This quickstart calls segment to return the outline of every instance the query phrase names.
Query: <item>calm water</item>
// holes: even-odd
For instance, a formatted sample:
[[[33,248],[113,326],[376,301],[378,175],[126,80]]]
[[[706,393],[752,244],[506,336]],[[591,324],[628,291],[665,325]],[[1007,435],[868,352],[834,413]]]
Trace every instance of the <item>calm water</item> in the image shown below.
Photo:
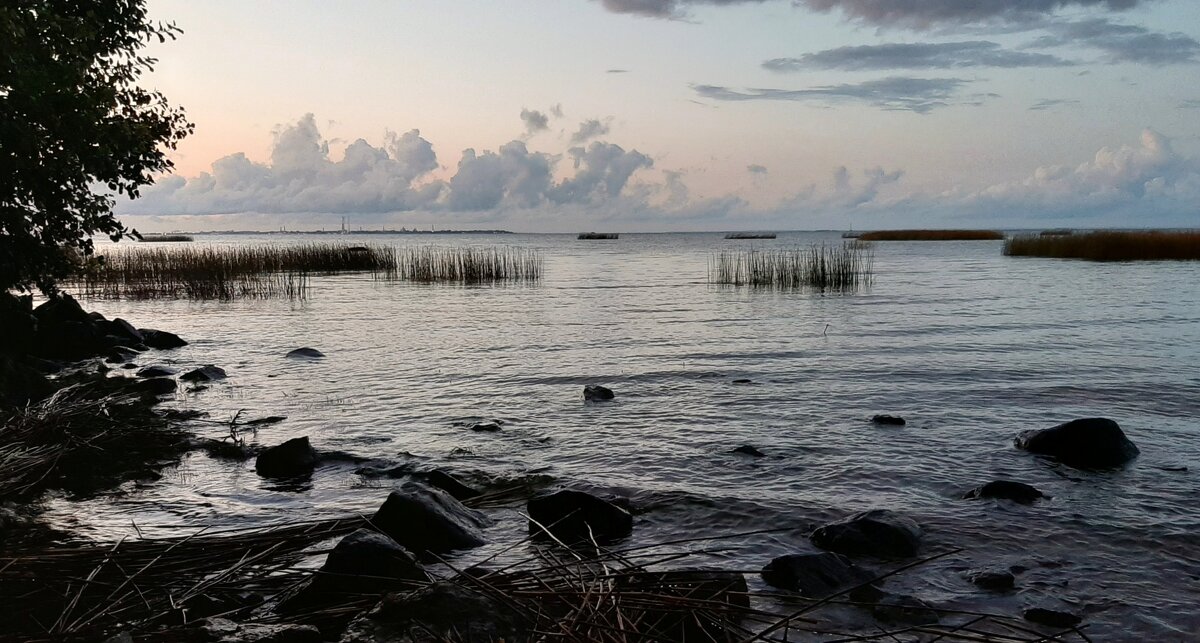
[[[888,585],[943,606],[1016,614],[1026,605],[1060,605],[1082,614],[1099,639],[1187,640],[1200,629],[1200,262],[1117,265],[1002,257],[1000,242],[877,243],[873,288],[850,295],[759,291],[706,285],[706,264],[716,251],[741,245],[784,246],[838,240],[836,234],[794,233],[769,241],[724,241],[719,234],[622,235],[619,241],[580,241],[564,235],[342,237],[349,243],[516,245],[540,249],[546,260],[546,278],[537,286],[473,287],[379,283],[362,274],[316,278],[308,301],[90,302],[89,308],[181,334],[191,346],[142,358],[142,364],[218,364],[229,371],[229,381],[173,402],[224,419],[245,408],[244,417],[287,415],[288,421],[260,429],[255,439],[266,445],[307,434],[317,449],[449,470],[475,482],[546,475],[563,484],[630,496],[639,512],[634,542],[790,526],[794,531],[722,542],[731,549],[709,564],[752,570],[778,555],[811,550],[804,534],[822,522],[873,507],[907,512],[926,528],[925,553],[962,546],[964,553],[903,574]],[[395,481],[364,479],[347,463],[326,463],[303,491],[274,490],[253,469],[195,453],[155,484],[83,503],[60,501],[52,508],[55,518],[105,540],[133,534],[132,522],[151,534],[204,525],[243,525],[375,509]],[[1016,432],[1096,415],[1114,418],[1143,451],[1139,460],[1120,473],[1085,473],[1049,464],[1012,448]],[[1031,506],[958,499],[965,490],[997,477],[1024,480],[1054,497]],[[1016,592],[999,596],[978,591],[961,577],[963,569],[1024,564]],[[524,525],[513,511],[498,511],[490,536],[499,545],[522,536]],[[330,237],[198,237],[197,244],[302,243]],[[613,403],[585,406],[580,393],[584,383],[604,383],[618,393]],[[488,417],[506,421],[503,433],[478,435],[454,423]],[[288,361],[283,354],[301,345],[319,348],[328,358],[311,362]],[[908,427],[876,427],[867,420],[877,412],[903,415]],[[769,456],[754,460],[728,451],[751,443]],[[209,425],[196,430],[218,438],[223,429]]]

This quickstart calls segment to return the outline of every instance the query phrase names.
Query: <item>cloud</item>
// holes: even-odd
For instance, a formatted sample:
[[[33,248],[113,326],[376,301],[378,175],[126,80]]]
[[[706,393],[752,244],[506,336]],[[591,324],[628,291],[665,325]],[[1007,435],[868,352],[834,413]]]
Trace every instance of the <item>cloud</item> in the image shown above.
[[[521,208],[535,207],[543,202],[546,193],[552,184],[552,159],[549,155],[529,152],[523,142],[513,141],[500,147],[498,152],[485,151],[478,155],[474,149],[465,150],[459,163],[457,172],[449,183],[449,195],[445,203],[448,209],[456,211],[478,211],[495,209],[502,206]]]
[[[1200,99],[1185,99],[1179,102],[1178,109],[1200,109]]]
[[[549,118],[545,113],[535,110],[522,109],[520,113],[520,117],[525,126],[526,136],[531,136],[539,132],[549,129]]]
[[[611,74],[620,74],[629,73],[631,70],[615,68],[606,70],[606,73]]]
[[[1163,33],[1151,31],[1145,27],[1115,23],[1106,19],[1098,18],[1088,20],[1048,22],[1043,27],[1051,33],[1036,39],[1027,46],[1031,48],[1045,48],[1065,46],[1081,46],[1097,49],[1104,53],[1108,64],[1129,63],[1156,65],[1175,64],[1187,64],[1200,62],[1200,42],[1183,33]]]
[[[1054,67],[1069,66],[1076,63],[1048,54],[1008,50],[997,43],[985,41],[967,41],[944,43],[893,43],[877,45],[849,46],[815,52],[792,58],[778,58],[765,61],[762,66],[770,71],[785,72],[812,69],[854,71],[898,69],[944,69],[974,67],[1018,68],[1023,67]]]
[[[881,27],[903,27],[924,29],[941,24],[967,24],[985,22],[1025,23],[1044,18],[1064,9],[1096,9],[1104,11],[1122,11],[1149,4],[1154,0],[794,0],[793,4],[821,12],[839,11],[848,18]]]
[[[971,81],[955,78],[927,78],[889,77],[855,84],[845,84],[793,90],[761,88],[738,91],[722,86],[703,85],[693,86],[694,91],[702,97],[725,101],[775,100],[793,101],[842,102],[857,102],[889,110],[910,111],[923,114],[938,108],[962,102],[957,97],[958,89]]]
[[[751,164],[746,167],[748,172],[754,175],[763,175],[768,174],[768,168],[762,165],[758,164]]]
[[[605,135],[609,133],[609,125],[597,119],[590,119],[581,122],[578,130],[572,135],[570,140],[571,144],[580,144],[597,137]]]
[[[594,203],[615,197],[621,193],[632,174],[639,169],[653,167],[653,159],[635,150],[627,152],[618,145],[602,142],[593,142],[587,148],[579,147],[571,148],[567,153],[572,157],[576,171],[574,177],[567,179],[548,192],[549,198],[557,203]]]
[[[1044,111],[1058,106],[1069,105],[1075,105],[1080,104],[1080,100],[1068,99],[1043,99],[1028,108],[1031,111]]]
[[[723,6],[746,4],[760,4],[767,0],[600,0],[603,7],[609,11],[616,13],[632,14],[655,18],[679,19],[687,16],[687,9],[692,6],[702,5]]]

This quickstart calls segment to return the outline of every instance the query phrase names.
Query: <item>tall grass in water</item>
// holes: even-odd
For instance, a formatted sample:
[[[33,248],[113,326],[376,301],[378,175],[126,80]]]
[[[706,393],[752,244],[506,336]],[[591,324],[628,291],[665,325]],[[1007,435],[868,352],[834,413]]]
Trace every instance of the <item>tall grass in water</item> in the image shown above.
[[[864,241],[941,241],[964,240],[1001,240],[1005,238],[1004,234],[998,231],[990,230],[942,230],[915,229],[911,230],[892,230],[865,232],[860,234],[858,238]]]
[[[766,251],[752,249],[748,250],[722,252],[710,261],[707,280],[712,284],[741,285],[787,289],[808,288],[835,290],[852,290],[870,284],[873,273],[873,251],[870,245],[855,241],[843,243],[839,246],[813,245],[806,248],[781,249]]]
[[[1171,232],[1151,231],[1128,232],[1102,231],[1061,236],[1023,235],[1009,239],[1004,246],[1004,255],[1078,259],[1099,261],[1176,260],[1200,260],[1200,230]]]
[[[619,238],[619,233],[607,233],[587,232],[585,233],[580,233],[576,238],[580,240],[614,240]]]
[[[193,242],[193,236],[181,234],[163,234],[147,233],[139,236],[136,240],[143,242]]]
[[[377,273],[378,278],[389,280],[400,280],[427,283],[453,283],[474,284],[508,282],[535,282],[541,279],[544,261],[537,251],[513,247],[423,247],[400,247],[392,250],[392,260],[387,269]]]

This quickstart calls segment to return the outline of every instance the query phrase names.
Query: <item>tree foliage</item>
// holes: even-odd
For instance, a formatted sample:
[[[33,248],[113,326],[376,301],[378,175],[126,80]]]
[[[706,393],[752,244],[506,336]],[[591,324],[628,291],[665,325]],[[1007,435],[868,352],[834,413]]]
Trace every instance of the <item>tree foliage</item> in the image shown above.
[[[151,71],[157,61],[140,53],[147,42],[174,39],[181,31],[174,25],[149,21],[143,0],[6,0],[0,6],[0,289],[29,290],[35,286],[48,294],[56,292],[56,283],[71,273],[79,258],[93,253],[92,236],[102,234],[116,241],[132,233],[111,212],[117,195],[136,198],[140,189],[174,166],[166,154],[193,129],[180,108],[172,107],[161,93],[137,86],[141,74]]]

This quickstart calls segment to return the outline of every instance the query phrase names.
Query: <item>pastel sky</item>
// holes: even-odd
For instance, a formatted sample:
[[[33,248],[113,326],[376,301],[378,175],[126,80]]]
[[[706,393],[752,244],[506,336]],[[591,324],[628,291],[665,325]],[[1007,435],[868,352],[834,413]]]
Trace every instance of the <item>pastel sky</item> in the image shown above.
[[[144,81],[186,109],[197,130],[173,156],[177,171],[117,208],[125,221],[143,230],[330,228],[347,215],[353,227],[503,228],[520,231],[792,229],[930,227],[1200,227],[1200,2],[1191,0],[382,0],[269,2],[150,0],[152,19],[175,22],[185,33],[176,41],[150,47],[159,67]]]

